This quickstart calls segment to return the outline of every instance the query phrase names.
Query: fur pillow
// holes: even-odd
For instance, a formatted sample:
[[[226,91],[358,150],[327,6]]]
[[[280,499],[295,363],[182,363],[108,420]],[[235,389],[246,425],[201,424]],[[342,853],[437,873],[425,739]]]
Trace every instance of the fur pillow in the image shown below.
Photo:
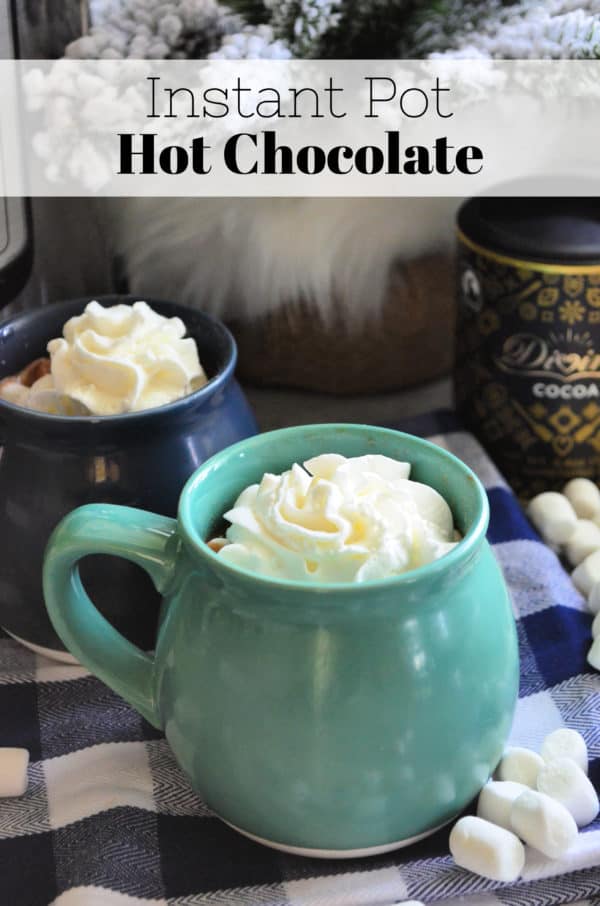
[[[327,322],[335,304],[341,307],[351,323],[379,312],[385,298],[391,264],[397,259],[408,260],[450,247],[453,234],[452,222],[458,200],[441,198],[341,199],[301,198],[239,199],[135,198],[105,200],[114,251],[120,258],[130,291],[141,296],[173,298],[225,318],[250,319],[276,311],[281,305],[308,301]]]

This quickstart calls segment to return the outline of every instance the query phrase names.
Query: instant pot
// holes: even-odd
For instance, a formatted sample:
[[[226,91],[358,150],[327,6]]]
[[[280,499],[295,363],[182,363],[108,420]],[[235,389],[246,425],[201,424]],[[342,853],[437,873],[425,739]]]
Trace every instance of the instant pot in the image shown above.
[[[30,209],[25,199],[0,197],[0,309],[19,298],[30,281],[32,270],[32,238]],[[18,56],[18,36],[16,26],[17,17],[14,6],[6,0],[0,0],[0,59],[10,59]]]
[[[4,316],[23,309],[33,308],[58,299],[99,294],[110,290],[109,258],[94,208],[86,199],[64,198],[30,199],[4,198],[0,184],[0,306]],[[0,59],[51,59],[63,56],[66,45],[80,35],[87,15],[87,0],[0,0]]]

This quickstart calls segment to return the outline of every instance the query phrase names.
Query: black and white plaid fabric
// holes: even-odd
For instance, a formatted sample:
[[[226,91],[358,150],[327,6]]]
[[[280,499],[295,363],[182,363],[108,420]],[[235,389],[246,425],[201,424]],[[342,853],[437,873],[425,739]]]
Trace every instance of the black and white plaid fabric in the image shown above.
[[[285,855],[252,843],[220,822],[194,794],[176,764],[164,739],[110,690],[79,667],[56,664],[30,653],[4,636],[0,640],[0,746],[25,746],[31,753],[29,788],[24,798],[0,800],[0,906],[243,906],[372,906],[412,899],[449,906],[551,906],[600,897],[600,821],[581,832],[577,844],[563,861],[551,861],[529,850],[523,879],[509,887],[488,882],[454,866],[448,852],[448,829],[414,846],[382,857],[351,861],[320,861]],[[536,748],[549,731],[565,725],[579,730],[588,742],[591,780],[600,788],[600,677],[586,665],[591,618],[555,555],[537,539],[498,472],[472,437],[455,429],[446,416],[420,429],[469,463],[483,480],[489,494],[492,515],[489,536],[511,588],[520,639],[521,688],[511,741]]]

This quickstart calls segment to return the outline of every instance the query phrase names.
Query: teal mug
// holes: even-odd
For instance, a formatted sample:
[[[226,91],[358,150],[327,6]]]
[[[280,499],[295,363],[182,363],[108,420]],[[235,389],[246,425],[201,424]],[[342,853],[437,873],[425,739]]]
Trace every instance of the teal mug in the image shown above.
[[[424,440],[396,431],[358,425],[318,425],[285,429],[247,439],[216,454],[196,471],[182,491],[177,520],[126,507],[92,504],[73,511],[56,527],[47,547],[44,571],[45,600],[55,629],[73,655],[166,734],[176,758],[198,792],[219,817],[253,839],[297,854],[346,857],[386,852],[423,837],[455,817],[480,790],[499,760],[509,733],[518,690],[518,655],[514,618],[502,574],[485,537],[489,513],[485,489],[468,467],[448,452]],[[374,452],[412,463],[411,477],[434,487],[448,501],[463,539],[443,558],[405,574],[361,584],[312,584],[262,577],[224,561],[206,545],[239,493],[268,471],[278,473],[324,451],[356,456]],[[130,645],[97,611],[79,581],[78,561],[93,552],[124,557],[146,569],[164,599],[154,655]]]

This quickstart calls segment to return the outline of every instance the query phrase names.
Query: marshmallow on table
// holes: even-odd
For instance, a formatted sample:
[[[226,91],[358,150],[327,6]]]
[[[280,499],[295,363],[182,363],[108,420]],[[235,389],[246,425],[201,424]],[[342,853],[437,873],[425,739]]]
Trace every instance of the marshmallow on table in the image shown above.
[[[0,751],[0,798],[22,796],[27,788],[27,771],[29,760],[29,752],[23,748],[16,748],[2,747]]]
[[[567,728],[561,728],[552,732],[544,739],[541,749],[541,755],[546,763],[557,758],[565,757],[570,758],[587,774],[588,768],[588,756],[587,747],[584,739],[577,731]]]
[[[600,636],[595,636],[587,655],[587,662],[596,670],[600,671]]]
[[[586,478],[576,478],[569,481],[564,487],[562,492],[569,501],[578,516],[584,519],[590,519],[600,513],[600,491],[595,483]]]
[[[458,821],[451,831],[449,841],[450,851],[456,864],[486,878],[502,882],[511,882],[516,880],[522,872],[525,859],[525,852],[521,841],[511,832],[476,816],[465,816]]]
[[[538,773],[544,765],[544,759],[535,752],[527,748],[515,747],[509,747],[505,751],[496,772],[497,779],[501,781],[511,781],[535,789]]]
[[[600,526],[594,522],[588,519],[578,519],[574,532],[566,543],[565,550],[567,558],[572,566],[576,567],[589,555],[600,549]]]
[[[550,858],[559,858],[572,846],[578,835],[578,828],[573,817],[564,805],[544,793],[528,789],[514,801],[511,812],[511,822],[514,832],[526,843]]]
[[[587,598],[587,603],[589,611],[595,614],[600,613],[600,582],[596,582],[592,587]]]
[[[544,793],[562,804],[570,813],[579,827],[583,827],[592,822],[598,814],[599,808],[598,796],[590,780],[577,764],[571,758],[561,757],[548,762],[538,775],[537,785],[540,792]]]
[[[513,802],[521,793],[525,791],[528,787],[521,783],[510,781],[490,781],[482,789],[478,799],[477,810],[477,816],[507,830],[511,830],[510,815]]]
[[[595,614],[591,628],[591,632],[593,641],[587,655],[587,662],[596,670],[600,671],[600,582],[593,587],[588,602],[589,609]]]
[[[554,545],[560,545],[567,542],[575,530],[578,516],[567,498],[558,492],[544,492],[533,498],[530,502],[527,511],[529,517],[545,541]]]
[[[600,550],[590,554],[576,567],[571,576],[572,580],[580,592],[586,596],[589,596],[593,586],[600,582]]]

